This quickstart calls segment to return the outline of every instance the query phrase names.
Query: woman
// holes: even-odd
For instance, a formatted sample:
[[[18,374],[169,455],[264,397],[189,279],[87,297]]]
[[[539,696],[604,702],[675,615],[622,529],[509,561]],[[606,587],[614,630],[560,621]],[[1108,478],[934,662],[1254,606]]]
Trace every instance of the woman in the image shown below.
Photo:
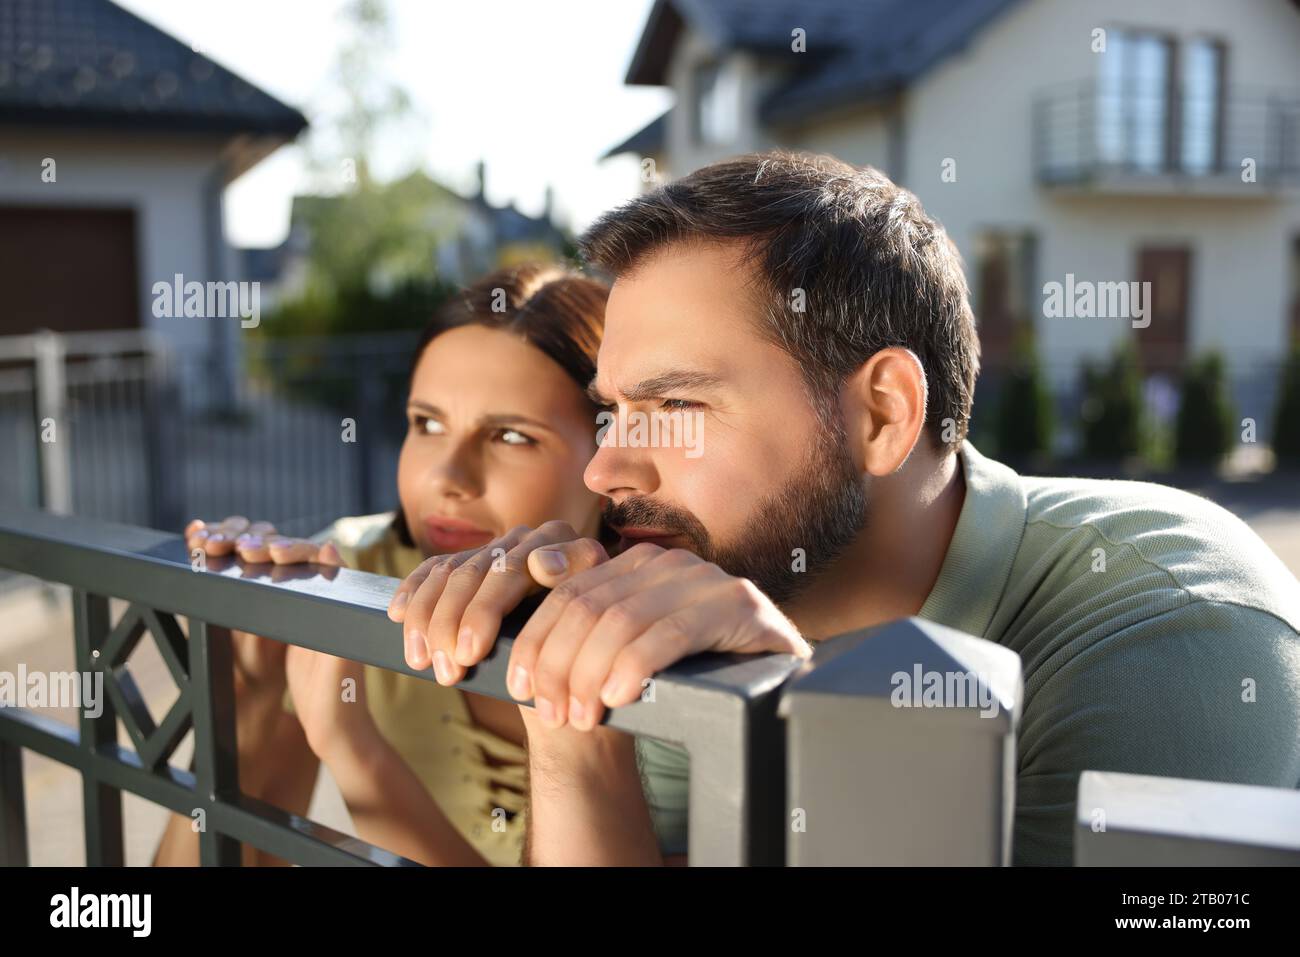
[[[409,426],[398,465],[399,510],[394,514],[343,519],[308,542],[278,537],[271,526],[233,518],[215,526],[192,522],[186,539],[212,556],[234,552],[249,562],[329,562],[401,578],[428,556],[478,547],[520,525],[534,526],[559,518],[593,538],[600,532],[600,499],[584,487],[582,472],[596,449],[596,412],[584,390],[594,374],[607,288],[562,268],[531,265],[494,272],[449,304],[425,331],[413,359],[407,414]],[[297,813],[305,813],[319,759],[331,769],[362,839],[426,864],[518,864],[522,845],[525,790],[525,732],[517,705],[249,635],[235,635],[241,775],[244,791]],[[171,821],[155,863],[196,863],[198,845],[186,818]],[[249,851],[247,861],[275,862]],[[433,660],[434,670],[455,665]]]

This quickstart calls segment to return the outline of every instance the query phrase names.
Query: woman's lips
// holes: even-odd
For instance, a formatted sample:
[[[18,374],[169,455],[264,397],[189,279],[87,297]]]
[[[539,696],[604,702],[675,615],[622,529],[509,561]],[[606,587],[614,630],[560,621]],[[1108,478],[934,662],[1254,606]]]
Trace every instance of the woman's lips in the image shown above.
[[[441,516],[424,519],[424,527],[429,544],[435,552],[457,552],[479,547],[488,543],[494,537],[493,533],[465,520]]]

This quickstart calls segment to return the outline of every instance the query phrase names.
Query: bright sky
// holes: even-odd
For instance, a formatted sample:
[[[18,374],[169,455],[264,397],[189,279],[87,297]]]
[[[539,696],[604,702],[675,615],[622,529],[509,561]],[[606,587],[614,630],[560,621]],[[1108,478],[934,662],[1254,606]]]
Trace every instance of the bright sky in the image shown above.
[[[579,230],[605,209],[636,194],[638,165],[631,155],[600,162],[598,156],[668,108],[672,95],[663,89],[625,86],[622,81],[652,0],[389,0],[396,48],[387,74],[409,94],[420,120],[376,149],[374,172],[385,179],[419,166],[455,190],[472,193],[476,161],[486,161],[488,199],[498,204],[513,200],[524,212],[540,213],[547,184],[554,186],[556,218]],[[328,106],[325,95],[344,29],[338,15],[344,0],[114,0],[313,118]],[[286,146],[235,182],[226,195],[227,234],[235,246],[273,246],[285,237],[292,194],[309,188],[301,149]]]

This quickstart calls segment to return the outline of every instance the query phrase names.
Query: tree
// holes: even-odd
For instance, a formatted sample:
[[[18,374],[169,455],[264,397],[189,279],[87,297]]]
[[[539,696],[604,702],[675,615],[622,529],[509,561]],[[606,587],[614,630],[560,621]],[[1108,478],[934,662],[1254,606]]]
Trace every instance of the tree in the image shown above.
[[[1234,428],[1234,414],[1227,393],[1224,359],[1217,353],[1209,353],[1189,364],[1183,375],[1180,404],[1175,427],[1175,457],[1180,465],[1215,465],[1230,450]]]
[[[1051,393],[1045,383],[1031,331],[1025,329],[1018,333],[1012,347],[1012,360],[1003,385],[996,426],[998,456],[1013,463],[1020,463],[1051,454],[1053,447],[1054,418]]]
[[[1142,381],[1136,348],[1129,340],[1115,352],[1107,366],[1099,368],[1090,362],[1085,364],[1083,372],[1084,392],[1081,414],[1084,453],[1088,458],[1104,461],[1114,461],[1139,454],[1142,448],[1144,422],[1142,392]]]
[[[1286,467],[1300,468],[1300,340],[1292,346],[1289,358],[1280,369],[1279,397],[1277,409],[1275,414],[1272,445],[1279,465]]]

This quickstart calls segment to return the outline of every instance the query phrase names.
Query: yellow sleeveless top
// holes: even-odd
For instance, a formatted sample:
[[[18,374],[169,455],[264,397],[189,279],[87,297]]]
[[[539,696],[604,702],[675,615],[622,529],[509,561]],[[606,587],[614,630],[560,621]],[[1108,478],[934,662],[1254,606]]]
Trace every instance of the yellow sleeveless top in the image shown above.
[[[525,824],[526,752],[522,747],[474,724],[461,690],[368,665],[364,669],[368,706],[379,731],[415,772],[437,804],[460,833],[493,866],[518,866],[521,858]],[[347,567],[402,579],[424,559],[418,550],[401,545],[391,528],[392,512],[366,516],[342,518],[312,538],[315,542],[333,541]],[[286,694],[286,708],[293,708]]]

